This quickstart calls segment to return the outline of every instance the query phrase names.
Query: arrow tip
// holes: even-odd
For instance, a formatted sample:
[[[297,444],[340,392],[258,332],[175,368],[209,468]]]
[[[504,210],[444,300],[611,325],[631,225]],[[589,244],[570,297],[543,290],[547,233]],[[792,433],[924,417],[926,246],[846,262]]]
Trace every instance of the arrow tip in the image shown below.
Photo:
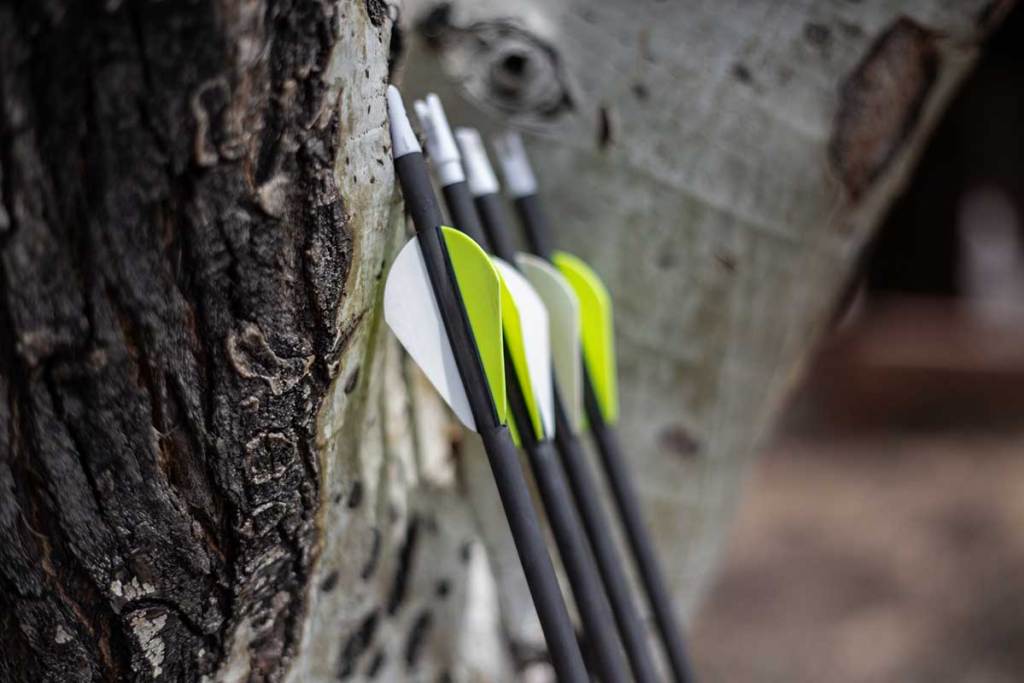
[[[400,91],[394,85],[389,85],[387,91],[387,103],[389,119],[389,125],[392,142],[392,155],[395,160],[410,153],[422,151],[408,118]]]

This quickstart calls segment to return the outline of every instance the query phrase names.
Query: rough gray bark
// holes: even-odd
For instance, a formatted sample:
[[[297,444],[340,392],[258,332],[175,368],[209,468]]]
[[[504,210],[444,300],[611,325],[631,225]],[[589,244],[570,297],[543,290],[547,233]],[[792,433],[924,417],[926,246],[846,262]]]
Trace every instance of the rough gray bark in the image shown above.
[[[543,657],[483,458],[459,434],[381,325],[378,303],[383,272],[404,235],[388,152],[383,92],[392,70],[394,10],[375,0],[74,3],[52,0],[0,5],[0,680],[507,680],[515,667]],[[457,108],[451,85],[485,110],[549,136],[533,150],[560,221],[559,241],[592,260],[617,294],[626,430],[682,598],[692,603],[737,486],[735,473],[827,314],[829,298],[886,204],[1001,5],[907,2],[908,24],[882,3],[775,8],[776,3],[706,4],[682,14],[656,4],[648,18],[610,0],[587,9],[554,2],[522,5],[519,20],[486,1],[445,11],[428,2],[402,7],[409,95],[447,86],[454,118],[488,124],[479,111]],[[506,59],[509,47],[543,58],[534,72]],[[678,88],[667,110],[644,102],[666,84]],[[793,42],[754,38],[767,19]],[[614,42],[630,26],[638,52]],[[501,578],[500,626],[492,574]],[[632,230],[649,236],[641,252]],[[818,54],[817,70],[801,63]]]
[[[3,184],[0,229],[0,616],[0,679],[43,681],[142,679],[191,680],[214,674],[232,648],[242,647],[250,680],[277,680],[298,648],[323,499],[315,437],[317,413],[353,328],[362,318],[338,319],[359,219],[347,211],[333,170],[346,122],[325,71],[346,27],[369,21],[384,50],[371,75],[352,59],[347,79],[365,79],[358,92],[382,92],[386,81],[387,14],[376,4],[226,2],[221,4],[28,2],[0,7],[0,80]]]

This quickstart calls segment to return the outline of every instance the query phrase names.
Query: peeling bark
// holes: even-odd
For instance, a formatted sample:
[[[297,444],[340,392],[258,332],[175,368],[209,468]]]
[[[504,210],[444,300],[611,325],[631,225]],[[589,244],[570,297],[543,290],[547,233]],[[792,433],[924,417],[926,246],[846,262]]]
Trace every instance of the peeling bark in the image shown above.
[[[857,199],[885,169],[888,164],[898,153],[916,126],[939,67],[939,55],[935,44],[938,38],[918,23],[905,17],[900,17],[879,37],[861,62],[841,85],[839,105],[829,150],[831,162],[853,199]]]

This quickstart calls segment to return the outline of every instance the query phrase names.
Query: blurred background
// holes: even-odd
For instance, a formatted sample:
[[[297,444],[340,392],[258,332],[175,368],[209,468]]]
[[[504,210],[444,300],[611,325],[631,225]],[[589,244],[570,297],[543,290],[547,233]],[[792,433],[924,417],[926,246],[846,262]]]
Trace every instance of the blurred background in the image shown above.
[[[866,682],[911,681],[993,683],[1024,681],[1024,385],[1024,12],[1019,7],[994,39],[936,133],[913,179],[864,257],[827,337],[749,483],[717,582],[693,626],[692,648],[704,681]]]

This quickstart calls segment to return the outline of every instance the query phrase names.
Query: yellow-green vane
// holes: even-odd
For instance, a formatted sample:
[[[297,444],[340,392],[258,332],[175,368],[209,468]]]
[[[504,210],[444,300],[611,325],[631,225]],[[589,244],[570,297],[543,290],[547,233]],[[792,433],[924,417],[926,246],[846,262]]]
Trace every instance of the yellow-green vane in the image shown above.
[[[594,271],[580,259],[563,251],[555,251],[552,255],[552,261],[567,279],[575,292],[580,303],[581,327],[581,337],[584,357],[604,419],[609,424],[614,424],[619,416],[612,308],[610,296],[607,289]]]
[[[485,372],[500,423],[507,423],[507,399],[504,368],[502,323],[504,299],[507,295],[503,282],[488,256],[478,244],[466,235],[451,227],[443,226],[442,231],[462,299]]]

